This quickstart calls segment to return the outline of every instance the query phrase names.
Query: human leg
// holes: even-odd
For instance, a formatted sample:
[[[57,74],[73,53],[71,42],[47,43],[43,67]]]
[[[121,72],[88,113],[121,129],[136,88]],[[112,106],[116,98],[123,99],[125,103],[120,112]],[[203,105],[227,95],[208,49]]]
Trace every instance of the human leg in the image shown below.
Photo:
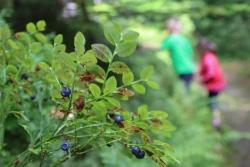
[[[210,91],[208,96],[209,98],[209,104],[208,104],[210,109],[211,109],[213,116],[212,124],[215,128],[219,128],[221,124],[221,113],[219,109],[218,108],[217,95],[218,97],[219,92],[215,91]]]
[[[185,89],[186,94],[189,94],[190,90],[190,88],[193,78],[193,74],[180,74],[179,77],[183,84]]]

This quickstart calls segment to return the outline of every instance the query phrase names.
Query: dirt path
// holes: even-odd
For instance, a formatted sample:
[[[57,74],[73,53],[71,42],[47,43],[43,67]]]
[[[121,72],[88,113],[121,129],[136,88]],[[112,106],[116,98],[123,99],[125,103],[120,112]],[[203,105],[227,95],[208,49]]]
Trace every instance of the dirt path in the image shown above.
[[[226,103],[223,108],[228,112],[224,112],[224,117],[226,122],[231,128],[240,132],[250,132],[250,70],[248,65],[250,61],[232,61],[230,62],[224,62],[224,68],[228,84],[227,90],[224,92],[227,98]],[[250,140],[240,140],[233,143],[233,150],[232,155],[228,159],[233,167],[250,167]]]

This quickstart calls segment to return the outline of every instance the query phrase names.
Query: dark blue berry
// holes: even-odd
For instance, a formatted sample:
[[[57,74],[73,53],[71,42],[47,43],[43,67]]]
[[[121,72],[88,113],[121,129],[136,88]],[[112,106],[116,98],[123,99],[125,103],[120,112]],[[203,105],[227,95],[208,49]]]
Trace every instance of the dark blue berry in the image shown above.
[[[36,96],[34,95],[33,94],[30,98],[32,101],[36,99]]]
[[[28,75],[26,74],[22,74],[21,76],[21,80],[28,80]]]
[[[141,159],[143,159],[145,156],[145,152],[143,151],[139,151],[136,155],[135,153],[136,158]]]
[[[69,151],[68,150],[70,146],[69,142],[66,141],[62,143],[61,146],[61,150],[65,151]]]
[[[117,114],[114,118],[115,123],[117,124],[121,124],[123,121],[123,120],[122,116],[118,115]]]
[[[141,151],[139,147],[138,146],[134,146],[131,148],[131,152],[135,155],[136,155]]]
[[[71,89],[68,87],[63,87],[61,90],[61,95],[64,97],[69,97],[71,93]]]

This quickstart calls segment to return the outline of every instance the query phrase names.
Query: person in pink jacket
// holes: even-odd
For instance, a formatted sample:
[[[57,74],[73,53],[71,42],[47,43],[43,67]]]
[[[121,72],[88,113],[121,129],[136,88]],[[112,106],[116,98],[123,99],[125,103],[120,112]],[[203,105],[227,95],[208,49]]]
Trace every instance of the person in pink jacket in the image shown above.
[[[218,105],[216,99],[217,96],[222,92],[225,87],[226,83],[225,81],[223,72],[218,59],[217,58],[214,44],[204,38],[205,39],[202,39],[198,42],[197,49],[200,55],[200,62],[199,69],[198,73],[201,79],[201,81],[203,85],[206,89],[208,93],[209,101],[209,106],[210,108],[213,112],[213,119],[212,123],[215,128],[219,127],[221,123],[221,114],[219,110],[218,109]]]

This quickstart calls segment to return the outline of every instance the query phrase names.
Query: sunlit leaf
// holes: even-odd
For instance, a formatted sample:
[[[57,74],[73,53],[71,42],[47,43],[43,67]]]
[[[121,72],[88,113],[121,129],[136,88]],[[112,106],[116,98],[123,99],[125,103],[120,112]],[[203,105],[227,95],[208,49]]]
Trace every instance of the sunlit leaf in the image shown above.
[[[113,76],[109,78],[108,79],[105,84],[104,90],[104,94],[107,94],[112,92],[116,89],[117,85],[117,82],[114,76]]]
[[[95,44],[91,45],[96,57],[100,60],[104,62],[109,62],[111,60],[112,56],[112,54],[109,48],[106,46],[102,44]]]
[[[141,84],[134,84],[136,85],[132,85],[132,89],[133,88],[135,92],[142,94],[145,94],[146,90],[144,86]]]
[[[101,93],[101,91],[99,87],[100,86],[98,86],[95,84],[90,84],[89,87],[89,89],[91,93],[94,97],[99,97]]]

